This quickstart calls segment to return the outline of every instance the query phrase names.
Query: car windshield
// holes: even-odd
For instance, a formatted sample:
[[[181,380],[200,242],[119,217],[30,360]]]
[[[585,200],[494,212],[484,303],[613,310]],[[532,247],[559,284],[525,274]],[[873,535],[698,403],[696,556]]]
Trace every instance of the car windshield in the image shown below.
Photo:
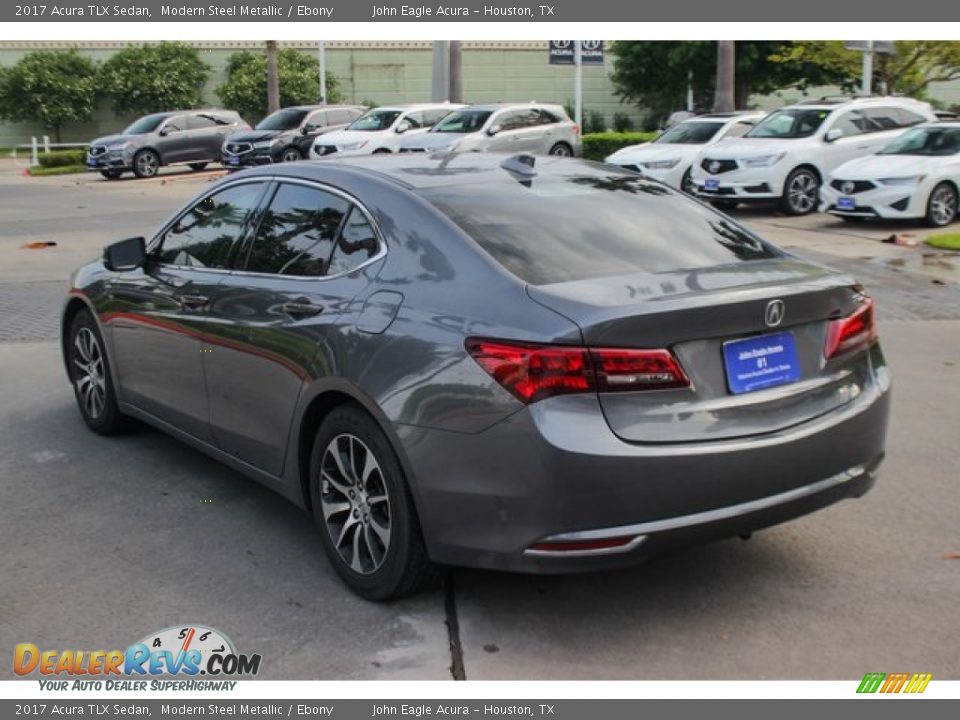
[[[745,137],[756,138],[803,138],[813,135],[823,123],[830,113],[830,110],[818,109],[793,108],[776,111],[769,115],[754,127]]]
[[[129,135],[135,135],[151,133],[156,130],[166,117],[165,115],[148,115],[137,120],[125,129],[122,134]]]
[[[723,122],[693,121],[687,121],[679,124],[667,130],[653,141],[654,143],[673,144],[703,144],[712,139],[723,126]]]
[[[463,134],[477,132],[483,127],[492,114],[490,110],[464,110],[452,112],[431,128],[431,132],[440,133],[456,133]]]
[[[308,110],[298,109],[283,109],[269,115],[256,125],[255,130],[274,131],[285,131],[298,128],[308,113]]]
[[[368,112],[353,122],[347,129],[354,131],[378,131],[390,128],[401,114],[401,110],[381,109],[376,109]]]
[[[424,189],[421,195],[451,219],[505,268],[529,284],[540,285],[637,273],[655,273],[709,267],[743,261],[783,256],[781,252],[723,215],[663,185],[632,175],[622,175],[584,168],[581,172],[513,183],[466,184]]]
[[[897,138],[877,154],[883,155],[949,156],[960,152],[960,127],[925,127],[910,130]]]

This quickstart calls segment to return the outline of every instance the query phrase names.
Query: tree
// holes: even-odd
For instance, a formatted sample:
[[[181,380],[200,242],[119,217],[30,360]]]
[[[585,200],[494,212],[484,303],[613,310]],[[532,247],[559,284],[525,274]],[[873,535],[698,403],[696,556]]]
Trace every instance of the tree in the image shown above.
[[[267,41],[266,46],[266,65],[267,87],[267,108],[269,114],[275,112],[280,108],[278,66],[278,45],[277,41]]]
[[[126,47],[115,54],[101,65],[98,79],[102,92],[111,102],[115,113],[122,116],[146,114],[170,110],[198,107],[202,102],[202,89],[210,75],[210,67],[202,61],[198,49],[185,43],[175,42],[160,43]]]
[[[236,110],[248,120],[258,120],[267,114],[268,108],[267,90],[266,55],[243,50],[230,55],[227,65],[227,80],[216,91],[224,105]],[[279,85],[279,107],[306,104],[315,104],[319,102],[319,63],[317,57],[291,48],[282,48],[277,54]],[[328,72],[326,76],[327,100],[331,105],[343,101],[336,78]]]
[[[90,119],[95,108],[96,98],[96,67],[92,60],[82,56],[75,48],[70,50],[38,51],[27,54],[11,68],[0,75],[0,116],[13,121],[30,121],[40,123],[55,136],[56,143],[60,141],[62,128],[65,123]]]
[[[735,86],[736,77],[735,58],[735,41],[717,41],[717,64],[714,106],[714,112],[730,112],[736,109]]]
[[[896,41],[894,54],[874,54],[873,91],[881,93],[895,93],[924,99],[931,82],[944,82],[960,78],[960,41]],[[823,71],[841,78],[839,84],[848,90],[858,86],[862,70],[862,52],[845,49],[843,41],[803,41],[789,44],[771,57],[774,62],[785,64],[803,63],[817,66]]]
[[[618,41],[611,48],[617,60],[612,77],[617,93],[623,100],[633,102],[657,117],[663,117],[672,111],[684,108],[688,81],[693,90],[695,106],[699,111],[708,111],[713,105],[717,64],[717,43],[713,41]],[[735,45],[735,104],[737,108],[746,108],[751,94],[765,94],[781,88],[835,84],[843,76],[831,68],[818,65],[804,58],[788,63],[772,61],[770,57],[792,44],[784,41],[737,41]]]

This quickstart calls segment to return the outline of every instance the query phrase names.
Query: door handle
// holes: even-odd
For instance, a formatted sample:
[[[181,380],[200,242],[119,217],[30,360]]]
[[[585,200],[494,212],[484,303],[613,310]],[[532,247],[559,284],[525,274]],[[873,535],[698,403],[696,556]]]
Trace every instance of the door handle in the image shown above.
[[[201,309],[206,306],[209,301],[208,296],[194,295],[181,295],[179,298],[179,302],[184,309],[197,310]]]
[[[323,306],[307,302],[288,302],[281,305],[281,308],[284,313],[295,319],[299,318],[315,316],[323,312]]]

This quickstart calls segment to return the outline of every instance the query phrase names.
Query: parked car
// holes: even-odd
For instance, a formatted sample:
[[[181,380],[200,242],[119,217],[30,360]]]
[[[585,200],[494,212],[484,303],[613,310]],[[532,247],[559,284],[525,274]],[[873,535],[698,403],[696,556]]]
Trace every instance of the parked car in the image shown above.
[[[742,136],[752,129],[767,113],[741,110],[741,112],[704,114],[675,124],[649,143],[625,147],[608,156],[605,161],[656,179],[689,193],[694,192],[691,176],[692,167],[702,150],[723,140]]]
[[[821,192],[821,210],[853,222],[871,218],[897,219],[906,218],[922,218],[929,226],[942,227],[956,220],[960,182],[960,122],[939,122],[915,127],[905,132],[876,154],[850,161],[835,169]]]
[[[308,157],[313,142],[320,136],[343,129],[363,114],[368,109],[362,106],[342,105],[321,106],[316,105],[284,108],[266,117],[251,130],[233,134],[227,137],[222,148],[222,164],[228,168],[296,161]]]
[[[310,154],[312,158],[324,158],[336,153],[339,157],[398,152],[402,135],[424,133],[436,123],[452,111],[462,108],[462,104],[435,103],[431,104],[405,104],[381,107],[370,110],[356,120],[344,130],[327,134],[315,141]]]
[[[568,158],[456,153],[355,158],[326,163],[290,163],[247,170],[207,188],[148,239],[121,240],[74,274],[61,325],[65,365],[84,422],[101,435],[118,432],[131,417],[146,421],[282,493],[314,515],[325,552],[344,581],[364,597],[382,599],[412,591],[431,576],[433,562],[544,574],[621,566],[675,545],[749,533],[869,490],[884,452],[891,379],[875,333],[873,302],[850,277],[786,254],[727,217],[676,190],[619,168]]]
[[[785,213],[802,216],[816,209],[821,185],[835,168],[847,161],[875,153],[906,128],[937,119],[928,104],[907,98],[879,97],[851,99],[830,99],[804,102],[771,113],[742,138],[711,146],[702,152],[691,174],[696,191],[701,197],[715,201],[724,210],[743,202],[778,201]]]
[[[400,153],[431,151],[479,152],[486,151],[566,156],[579,155],[581,150],[579,128],[568,116],[562,106],[534,103],[474,105],[452,112],[431,128],[429,132],[404,137],[400,144]]]
[[[116,179],[129,170],[142,179],[155,176],[161,166],[184,164],[195,170],[201,170],[211,162],[219,161],[224,137],[235,132],[251,128],[236,112],[228,110],[207,109],[174,111],[147,115],[135,121],[121,133],[96,139],[89,143],[86,165],[92,170],[99,171],[105,178]]]

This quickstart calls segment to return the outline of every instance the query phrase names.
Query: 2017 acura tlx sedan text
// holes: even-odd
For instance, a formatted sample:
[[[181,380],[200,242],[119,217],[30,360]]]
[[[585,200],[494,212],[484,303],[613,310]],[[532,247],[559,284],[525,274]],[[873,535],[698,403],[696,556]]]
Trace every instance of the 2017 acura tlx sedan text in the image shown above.
[[[99,434],[115,434],[133,417],[152,424],[273,488],[315,515],[323,547],[343,581],[366,598],[383,599],[411,592],[428,580],[440,563],[544,574],[620,566],[669,547],[749,533],[868,491],[883,456],[891,380],[875,331],[873,302],[849,276],[793,258],[699,201],[627,170],[574,159],[468,153],[361,158],[271,166],[238,173],[207,189],[151,237],[120,241],[75,273],[63,315],[62,352],[84,421]]]

